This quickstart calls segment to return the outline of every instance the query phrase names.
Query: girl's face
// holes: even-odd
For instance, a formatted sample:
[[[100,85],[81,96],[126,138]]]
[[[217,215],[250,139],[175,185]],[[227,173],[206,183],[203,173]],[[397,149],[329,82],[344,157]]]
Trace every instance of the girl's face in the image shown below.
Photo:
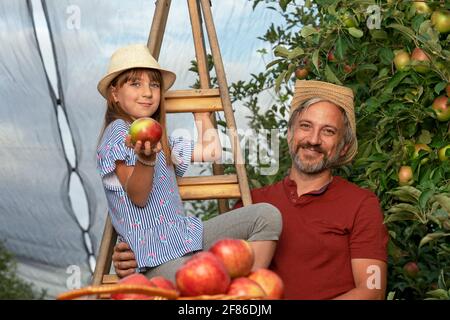
[[[129,115],[134,118],[149,117],[153,115],[157,110],[159,106],[161,97],[160,86],[159,81],[151,80],[146,72],[142,72],[140,77],[129,80],[120,87],[113,87],[112,93],[114,101]]]

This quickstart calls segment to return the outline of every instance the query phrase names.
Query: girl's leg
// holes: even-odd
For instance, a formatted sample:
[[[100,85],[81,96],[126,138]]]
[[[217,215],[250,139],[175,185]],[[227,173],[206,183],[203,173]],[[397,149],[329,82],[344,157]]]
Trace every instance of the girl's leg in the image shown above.
[[[253,270],[260,268],[267,268],[269,265],[275,252],[277,241],[281,232],[282,224],[281,215],[277,208],[267,203],[260,203],[227,212],[204,222],[203,246],[204,250],[208,250],[216,240],[227,238],[232,238],[248,240],[254,251],[255,255],[255,261],[253,266]]]

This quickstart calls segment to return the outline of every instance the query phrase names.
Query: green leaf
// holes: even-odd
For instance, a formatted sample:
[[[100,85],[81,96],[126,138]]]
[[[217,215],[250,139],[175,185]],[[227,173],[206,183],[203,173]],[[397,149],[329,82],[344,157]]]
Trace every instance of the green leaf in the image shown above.
[[[426,236],[422,238],[419,244],[419,248],[431,241],[437,240],[438,239],[444,237],[450,236],[450,233],[438,232],[434,232],[436,233],[430,233],[426,235]]]
[[[406,212],[411,213],[418,216],[420,215],[420,211],[416,206],[406,203],[401,203],[397,204],[388,209],[387,212],[392,213]]]
[[[392,94],[393,88],[394,90],[397,86],[397,85],[401,83],[404,78],[408,76],[408,72],[397,72],[391,79],[385,87],[384,90],[383,94]]]
[[[435,85],[434,90],[436,94],[440,94],[441,91],[446,87],[447,83],[448,82],[440,82]]]
[[[421,193],[421,191],[412,186],[401,186],[388,193],[392,194],[398,198],[399,200],[409,202],[414,204],[419,200]]]
[[[284,59],[277,59],[272,61],[266,65],[266,69],[268,69],[274,65],[279,63],[285,61]]]
[[[446,300],[450,299],[449,294],[447,291],[448,290],[440,289],[435,289],[437,290],[433,290],[426,292],[427,295],[432,297],[433,298]]]
[[[278,92],[279,92],[281,85],[281,84],[287,73],[287,71],[282,72],[280,75],[279,75],[275,81],[275,91]]]
[[[422,193],[419,198],[419,204],[423,211],[425,209],[429,199],[433,196],[434,192],[434,190],[427,190],[423,192]]]
[[[348,30],[350,34],[351,35],[356,38],[361,38],[364,34],[362,30],[352,27],[350,28],[348,28]]]
[[[392,50],[389,48],[381,48],[378,52],[380,60],[384,65],[391,65],[392,62],[394,58],[394,54]]]
[[[422,130],[420,136],[418,138],[417,143],[427,144],[431,143],[432,139],[430,132],[427,130]]]
[[[298,47],[295,48],[295,49],[291,51],[288,55],[288,59],[291,59],[292,60],[298,57],[299,56],[304,54],[304,50],[302,48]]]
[[[371,30],[370,29],[370,34],[373,39],[376,40],[383,40],[388,39],[388,34],[384,30],[380,30],[375,29]]]
[[[307,38],[309,36],[318,32],[315,28],[310,25],[306,26],[304,26],[301,31],[301,33],[300,33],[303,38]]]
[[[338,37],[336,41],[335,48],[336,57],[340,60],[344,59],[344,56],[346,52],[347,48],[347,44],[343,37],[339,36]]]
[[[409,28],[399,24],[391,24],[386,27],[388,28],[393,28],[399,31],[412,39],[414,39],[416,38],[415,34],[413,30]]]
[[[288,49],[282,46],[277,46],[274,51],[274,54],[275,56],[287,58],[289,54],[290,53]]]
[[[328,81],[335,84],[342,85],[342,83],[337,77],[329,66],[330,65],[326,65],[325,68],[325,76],[327,80]]]
[[[312,61],[318,73],[320,73],[319,68],[319,49],[316,49],[313,53],[312,57]]]
[[[415,215],[411,213],[407,212],[398,212],[400,213],[396,213],[390,214],[385,218],[384,223],[390,223],[400,221],[416,220],[417,219]]]
[[[440,194],[434,196],[434,200],[435,200],[441,205],[444,210],[446,210],[450,217],[450,197]]]

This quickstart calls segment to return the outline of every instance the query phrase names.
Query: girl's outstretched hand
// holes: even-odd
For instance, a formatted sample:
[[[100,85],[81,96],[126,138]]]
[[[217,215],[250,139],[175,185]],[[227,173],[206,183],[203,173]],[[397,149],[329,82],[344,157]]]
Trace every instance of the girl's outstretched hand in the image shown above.
[[[131,142],[131,135],[127,135],[125,139],[125,145],[135,151],[136,155],[145,159],[154,159],[157,153],[161,151],[162,150],[162,146],[160,142],[159,142],[155,145],[151,145],[150,141],[146,141],[144,144],[141,140],[138,140],[134,146]]]

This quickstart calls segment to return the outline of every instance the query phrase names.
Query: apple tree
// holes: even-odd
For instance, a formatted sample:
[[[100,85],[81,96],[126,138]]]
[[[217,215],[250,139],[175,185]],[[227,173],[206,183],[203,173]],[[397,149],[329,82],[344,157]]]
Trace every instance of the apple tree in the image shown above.
[[[271,25],[261,38],[272,46],[272,52],[260,51],[267,64],[266,70],[252,76],[251,80],[233,83],[230,88],[233,99],[240,101],[252,114],[249,119],[250,126],[255,129],[280,128],[280,168],[276,174],[269,176],[260,175],[254,166],[247,166],[252,186],[256,187],[277,181],[283,177],[290,165],[285,138],[286,122],[293,85],[296,79],[317,79],[351,87],[355,92],[359,151],[352,164],[341,169],[336,173],[363,187],[371,189],[380,199],[390,236],[388,286],[389,298],[400,299],[449,298],[450,280],[450,115],[449,97],[450,93],[450,3],[446,1],[417,2],[402,0],[375,1],[325,0],[308,1],[288,0],[250,0],[254,6],[265,5],[268,10],[277,10],[284,19],[283,25]],[[261,105],[261,94],[272,92],[275,102],[268,108]]]

